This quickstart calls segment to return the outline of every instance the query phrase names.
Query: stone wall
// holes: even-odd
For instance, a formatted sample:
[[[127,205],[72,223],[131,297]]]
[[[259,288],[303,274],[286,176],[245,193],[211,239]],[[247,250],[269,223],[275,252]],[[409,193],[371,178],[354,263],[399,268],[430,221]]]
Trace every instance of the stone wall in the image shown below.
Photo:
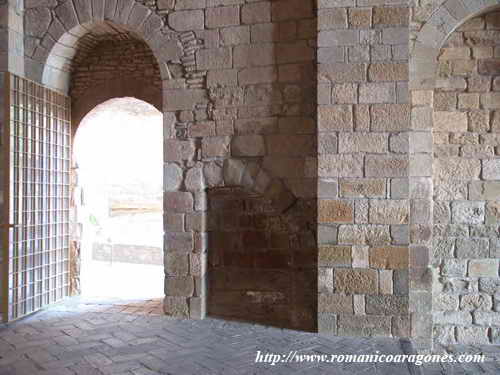
[[[409,11],[406,1],[357,1],[329,1],[319,1],[318,19],[318,156],[319,288],[319,328],[321,332],[343,335],[363,335],[410,336],[410,324],[408,310],[408,234],[409,212],[408,189],[408,128],[410,116],[407,85],[408,79],[408,31]]]
[[[188,174],[184,185],[188,192],[196,191],[200,178],[209,189],[244,185],[269,200],[279,213],[301,205],[304,199],[315,198],[315,172],[310,163],[316,152],[315,123],[314,43],[315,35],[313,1],[250,1],[210,1],[204,10],[181,7],[168,15],[169,26],[181,33],[184,45],[199,46],[192,55],[186,55],[182,61],[190,76],[180,83],[184,89],[179,90],[177,81],[170,83],[164,93],[167,110],[183,109],[177,112],[176,134],[179,139],[187,139],[186,148],[168,151],[169,170],[175,176],[179,158],[183,159],[190,143],[194,140],[200,161]],[[167,221],[185,222],[183,229],[186,233],[173,233],[167,237],[167,242],[180,249],[195,247],[195,252],[207,252],[207,240],[209,254],[228,249],[219,249],[209,240],[212,236],[204,225],[187,226],[193,216],[198,221],[201,215],[213,216],[211,205],[205,206],[204,196],[196,193],[194,197],[194,213],[183,214],[167,213]],[[176,264],[187,264],[185,252],[169,252],[167,263],[167,293],[173,306],[183,309],[185,295],[203,296],[206,286],[205,281],[196,276],[194,285],[189,277],[175,269]],[[166,197],[168,204],[193,209],[193,196],[187,193],[171,192]],[[237,217],[246,214],[245,207],[239,206],[231,213]],[[247,292],[259,293],[248,279]],[[264,272],[263,265],[250,272]],[[198,260],[191,257],[191,265],[198,265]],[[282,220],[291,220],[287,212]],[[280,321],[290,321],[288,315]],[[315,270],[310,264],[303,267]],[[194,29],[194,37],[187,31]],[[203,255],[201,268],[206,261]],[[290,265],[281,265],[286,270]],[[234,306],[241,301],[235,299]]]
[[[316,287],[317,279],[317,251],[315,237],[315,200],[301,200],[283,215],[269,200],[257,194],[250,194],[240,188],[219,188],[209,190],[208,199],[210,210],[207,223],[210,231],[209,244],[209,290],[208,311],[209,315],[261,323],[271,324],[283,327],[305,330],[315,330],[317,309]]]
[[[128,33],[148,44],[157,61],[162,81],[165,136],[166,314],[197,318],[205,316],[207,304],[207,255],[214,253],[233,259],[240,253],[230,246],[215,247],[212,240],[230,232],[224,223],[222,207],[212,207],[210,201],[268,202],[273,208],[267,220],[273,223],[279,212],[288,226],[304,206],[308,229],[317,233],[317,288],[310,291],[318,296],[318,330],[331,334],[411,336],[419,348],[429,347],[434,329],[437,342],[490,342],[497,340],[498,232],[495,228],[498,163],[498,138],[494,133],[498,100],[493,77],[498,67],[497,52],[490,39],[497,35],[496,16],[489,16],[490,26],[467,24],[482,30],[457,31],[442,50],[448,36],[467,19],[500,4],[500,0],[261,0],[111,0],[57,1],[26,1],[24,40],[26,76],[68,93],[72,62],[86,35],[108,34],[110,26],[118,34]],[[293,327],[301,313],[306,323],[310,300],[291,299],[292,310],[282,321]],[[242,203],[227,214],[232,218],[258,215]],[[296,259],[279,269],[300,281]],[[270,242],[264,242],[255,248],[272,264]],[[211,264],[215,273],[231,269],[232,261]],[[258,288],[247,284],[237,292],[250,298]],[[243,226],[234,229],[240,242],[249,227]],[[273,297],[293,292],[278,286]],[[252,275],[267,270],[254,267],[257,258],[252,258]],[[307,274],[314,274],[316,265],[306,264]],[[490,77],[489,91],[483,91],[485,77]],[[212,293],[227,293],[215,283]],[[302,233],[284,226],[284,233]],[[295,257],[295,250],[290,249],[286,256]]]
[[[471,19],[450,35],[439,56],[438,76],[434,99],[434,239],[432,262],[438,272],[434,291],[435,328],[434,337],[439,344],[500,344],[500,303],[498,299],[500,290],[499,266],[500,250],[500,40],[500,13],[491,12],[484,16]]]
[[[24,65],[23,61],[24,51],[23,35],[24,31],[23,22],[23,0],[5,0],[0,2],[0,72],[8,71],[20,75],[24,75]]]

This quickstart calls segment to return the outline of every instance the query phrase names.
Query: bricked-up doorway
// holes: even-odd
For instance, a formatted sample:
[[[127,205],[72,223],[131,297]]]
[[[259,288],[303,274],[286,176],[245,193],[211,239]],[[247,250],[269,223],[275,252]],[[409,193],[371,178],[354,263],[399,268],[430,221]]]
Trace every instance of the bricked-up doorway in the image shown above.
[[[139,299],[162,298],[164,293],[163,246],[163,140],[162,114],[150,104],[133,98],[116,98],[100,104],[84,117],[75,135],[73,160],[75,169],[75,201],[77,212],[77,220],[81,229],[80,269],[81,295],[88,297]],[[74,258],[74,270],[78,260]]]

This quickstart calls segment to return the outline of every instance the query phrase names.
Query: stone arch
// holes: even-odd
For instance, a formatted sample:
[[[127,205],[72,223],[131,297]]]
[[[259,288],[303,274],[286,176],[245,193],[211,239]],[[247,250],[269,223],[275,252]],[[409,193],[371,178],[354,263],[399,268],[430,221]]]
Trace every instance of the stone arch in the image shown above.
[[[182,47],[178,33],[165,28],[163,18],[144,5],[133,0],[114,0],[92,1],[77,0],[63,2],[54,9],[52,14],[45,15],[49,18],[50,25],[40,43],[44,48],[37,57],[44,62],[44,67],[41,73],[41,80],[43,84],[51,88],[67,93],[69,88],[69,80],[70,72],[68,68],[71,61],[75,55],[82,38],[89,33],[101,34],[106,33],[122,34],[126,32],[130,32],[149,46],[160,65],[162,81],[171,78],[166,63],[170,60],[179,60],[182,54]]]
[[[197,62],[196,53],[203,45],[212,46],[209,37],[176,22],[183,17],[181,12],[177,16],[161,14],[148,2],[133,0],[65,0],[51,6],[41,6],[27,9],[26,22],[36,28],[27,36],[42,36],[25,44],[29,45],[28,60],[32,59],[30,78],[63,93],[68,93],[71,74],[70,66],[78,48],[92,48],[93,36],[105,33],[121,34],[128,33],[145,42],[152,51],[160,67],[163,99],[161,105],[164,118],[165,175],[170,165],[177,181],[164,191],[165,212],[169,211],[172,215],[165,220],[165,270],[166,276],[164,309],[167,314],[184,317],[203,318],[206,312],[206,279],[207,232],[203,223],[206,218],[206,203],[207,193],[204,182],[203,168],[212,158],[220,164],[223,186],[243,186],[245,190],[257,192],[272,202],[274,211],[282,212],[293,206],[299,194],[293,187],[287,188],[283,179],[276,178],[250,160],[236,159],[225,160],[229,155],[204,155],[205,137],[210,138],[210,126],[201,126],[202,120],[183,117],[183,113],[196,110],[214,124],[217,114],[217,102],[227,100],[225,91],[207,87],[207,72],[211,67]],[[222,143],[212,147],[229,148],[230,136],[225,136]],[[186,225],[183,218],[189,216],[191,226]],[[200,220],[194,224],[194,217]],[[242,100],[241,94],[235,99]]]
[[[500,6],[500,0],[481,0],[475,1],[453,0],[446,0],[440,7],[436,9],[415,36],[411,53],[410,70],[410,89],[431,89],[435,87],[437,64],[437,59],[441,47],[452,32],[469,19],[483,13],[491,11]]]
[[[71,73],[70,84],[70,94],[72,101],[72,115],[73,131],[75,131],[85,115],[98,105],[112,99],[122,97],[132,97],[153,105],[157,110],[162,111],[162,83],[159,65],[149,46],[137,37],[127,32],[109,33],[97,35],[90,33],[80,39],[78,50],[69,67]]]
[[[500,0],[480,0],[476,1],[456,0],[446,0],[436,9],[417,31],[412,32],[410,37],[409,84],[411,103],[411,123],[409,133],[409,167],[410,221],[409,241],[410,245],[409,261],[410,269],[409,303],[411,318],[411,336],[417,349],[429,349],[433,344],[434,315],[432,294],[433,282],[437,275],[436,269],[433,269],[430,263],[433,247],[434,214],[433,199],[434,194],[433,177],[433,129],[434,121],[433,108],[434,102],[433,95],[438,83],[438,59],[442,47],[452,33],[459,27],[470,19],[497,9],[500,5]]]

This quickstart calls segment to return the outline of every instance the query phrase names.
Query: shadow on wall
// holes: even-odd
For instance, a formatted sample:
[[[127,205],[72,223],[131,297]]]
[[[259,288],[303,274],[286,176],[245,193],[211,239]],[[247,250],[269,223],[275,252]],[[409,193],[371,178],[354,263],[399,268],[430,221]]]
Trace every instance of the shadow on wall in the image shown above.
[[[260,164],[271,176],[279,178],[298,199],[282,213],[262,195],[251,193],[238,187],[211,187],[208,191],[208,223],[209,238],[208,271],[208,315],[301,330],[316,331],[317,321],[317,186],[317,169],[307,172],[306,168],[317,155],[316,122],[315,52],[312,47],[316,29],[316,21],[313,16],[312,1],[303,1],[291,7],[284,2],[271,2],[269,19],[274,23],[258,25],[252,38],[252,44],[248,45],[248,57],[238,68],[239,83],[244,94],[245,107],[238,109],[231,152],[233,157]],[[215,106],[225,106],[217,102]]]
[[[210,231],[209,244],[209,315],[303,330],[314,330],[316,326],[317,286],[317,254],[315,220],[316,203],[314,199],[300,199],[284,213],[277,212],[266,198],[246,192],[239,188],[220,188],[211,190],[208,194],[210,213],[208,218]]]

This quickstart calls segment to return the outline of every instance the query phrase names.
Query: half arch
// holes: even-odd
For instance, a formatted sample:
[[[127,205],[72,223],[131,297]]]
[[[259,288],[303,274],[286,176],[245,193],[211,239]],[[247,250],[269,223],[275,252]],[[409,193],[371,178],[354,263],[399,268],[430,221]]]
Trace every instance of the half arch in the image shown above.
[[[466,21],[480,14],[492,11],[500,6],[500,0],[480,0],[474,1],[452,0],[448,0],[435,10],[416,35],[411,53],[410,66],[410,88],[423,90],[426,89],[433,89],[436,82],[436,77],[438,57],[441,47],[448,38],[450,34]]]
[[[170,78],[165,62],[171,60],[178,60],[183,52],[177,33],[172,31],[165,27],[162,17],[152,11],[147,7],[133,0],[126,0],[120,1],[114,0],[92,1],[77,0],[63,2],[45,16],[50,24],[39,44],[44,48],[39,48],[36,57],[43,65],[40,78],[44,85],[65,93],[69,93],[71,69],[71,62],[79,49],[92,47],[92,44],[99,40],[99,36],[110,34],[121,36],[129,34],[136,38],[145,42],[151,50],[156,59],[160,64],[160,69],[162,80]]]

